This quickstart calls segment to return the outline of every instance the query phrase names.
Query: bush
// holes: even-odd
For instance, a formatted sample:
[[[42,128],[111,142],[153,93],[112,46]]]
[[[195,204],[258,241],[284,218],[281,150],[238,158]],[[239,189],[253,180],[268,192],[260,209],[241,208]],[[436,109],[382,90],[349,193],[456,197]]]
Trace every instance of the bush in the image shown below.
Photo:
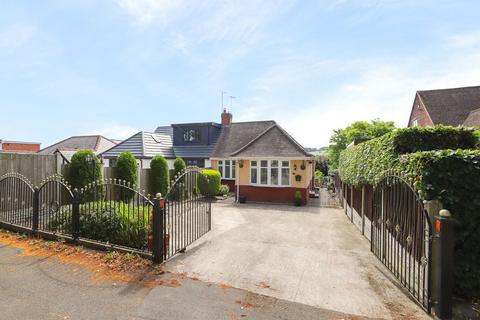
[[[166,159],[162,156],[155,156],[151,161],[150,168],[151,166],[151,179],[152,189],[155,194],[160,192],[163,196],[167,196],[169,185],[169,172],[168,163]]]
[[[117,160],[116,170],[115,168],[117,178],[131,184],[136,186],[138,183],[138,165],[136,160],[134,156],[128,151],[123,151],[119,156]]]
[[[322,171],[318,170],[315,170],[315,183],[318,187],[319,186],[322,184],[324,175],[323,175]]]
[[[350,185],[359,186],[368,184],[373,185],[375,181],[385,170],[398,167],[400,155],[407,153],[440,149],[473,149],[478,142],[475,132],[471,129],[460,127],[451,127],[439,125],[432,127],[413,127],[396,130],[381,137],[364,142],[343,151],[340,156],[339,163],[339,173],[343,181]]]
[[[221,176],[219,171],[211,169],[204,169],[199,172],[198,179],[197,183],[201,194],[208,197],[212,197],[216,196],[220,187]]]
[[[177,157],[174,162],[174,176],[177,176],[185,171],[186,167],[186,163],[185,162],[182,158],[178,157]]]
[[[466,297],[480,297],[480,268],[477,267],[480,260],[480,175],[480,151],[476,150],[436,150],[438,151],[420,152],[403,156],[400,165],[403,170],[407,172],[410,179],[414,181],[414,186],[424,200],[439,200],[445,208],[451,211],[453,217],[458,223],[456,227],[454,276],[455,280],[454,290],[456,295]]]
[[[294,201],[294,205],[297,206],[301,206],[302,204],[302,196],[300,191],[296,191],[295,194]]]
[[[102,180],[102,167],[100,162],[98,158],[92,151],[86,150],[82,150],[77,152],[72,156],[70,164],[68,166],[67,175],[68,173],[67,179],[72,187],[78,189],[82,188],[93,181],[95,176],[96,181]],[[95,160],[95,167],[90,159],[89,161],[88,158]]]
[[[217,194],[219,196],[223,196],[227,195],[230,191],[230,189],[228,185],[224,184],[222,184],[219,188]]]

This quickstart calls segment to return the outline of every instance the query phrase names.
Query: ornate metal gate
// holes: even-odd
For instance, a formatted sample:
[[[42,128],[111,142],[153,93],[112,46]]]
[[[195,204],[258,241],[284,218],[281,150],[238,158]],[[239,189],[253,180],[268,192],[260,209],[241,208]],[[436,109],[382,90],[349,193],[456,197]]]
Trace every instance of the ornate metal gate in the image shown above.
[[[32,219],[35,193],[33,185],[29,182],[27,178],[17,173],[9,173],[0,177],[0,221],[10,224],[28,228],[32,228]]]
[[[199,168],[195,167],[188,167],[183,173],[175,177],[165,198],[163,220],[163,233],[162,237],[163,245],[163,261],[179,252],[184,251],[186,247],[211,230],[211,199],[201,194],[198,183],[200,177]]]
[[[431,239],[432,229],[429,216],[424,208],[421,200],[415,191],[406,179],[395,173],[390,173],[377,183],[374,190],[374,200],[371,236],[371,250],[378,258],[395,276],[411,295],[426,311],[430,312],[430,305],[431,285],[430,281],[431,265]]]

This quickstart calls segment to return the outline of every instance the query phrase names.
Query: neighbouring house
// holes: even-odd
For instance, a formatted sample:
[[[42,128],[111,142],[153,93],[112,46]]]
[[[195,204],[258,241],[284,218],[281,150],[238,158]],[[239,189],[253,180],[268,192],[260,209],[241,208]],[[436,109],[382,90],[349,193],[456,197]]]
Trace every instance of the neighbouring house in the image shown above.
[[[228,184],[232,191],[236,191],[237,197],[244,198],[248,201],[284,203],[293,203],[296,191],[301,193],[302,201],[305,205],[309,198],[309,192],[313,187],[314,156],[310,154],[279,125],[275,121],[231,122],[232,116],[225,111],[222,115],[223,127],[216,147],[211,157],[212,167],[220,171],[222,178],[222,183]]]
[[[113,140],[104,137],[100,135],[87,135],[83,136],[73,136],[47,147],[43,149],[38,152],[40,154],[56,154],[60,155],[63,160],[63,164],[69,163],[72,157],[77,151],[84,150],[89,150],[93,152],[97,155],[108,149],[109,149],[117,144],[117,142]]]
[[[175,156],[172,146],[172,138],[170,134],[166,133],[158,133],[141,131],[114,146],[100,154],[100,155],[104,161],[104,166],[109,167],[115,167],[118,156],[125,151],[129,151],[137,160],[139,165],[139,169],[146,169],[150,168],[150,163],[152,158],[157,155],[163,156],[167,159],[170,168],[173,168],[173,163]]]
[[[39,151],[40,149],[40,143],[34,142],[13,141],[1,140],[0,138],[0,152],[17,153],[35,153]]]
[[[457,126],[462,125],[472,127],[480,127],[480,86],[468,87],[445,89],[417,91],[415,97],[408,124],[409,127],[414,126],[431,126],[439,124]]]

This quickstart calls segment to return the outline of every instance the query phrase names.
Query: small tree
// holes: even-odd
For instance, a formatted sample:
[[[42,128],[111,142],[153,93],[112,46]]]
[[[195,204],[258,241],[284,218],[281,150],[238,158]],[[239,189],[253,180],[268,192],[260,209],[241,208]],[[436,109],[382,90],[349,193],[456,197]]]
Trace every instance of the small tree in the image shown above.
[[[123,180],[133,185],[138,185],[138,166],[136,158],[132,154],[132,153],[128,151],[123,151],[119,156],[117,160],[116,171],[116,175],[118,179]]]
[[[219,171],[211,169],[204,169],[199,172],[198,179],[197,183],[201,194],[207,197],[215,197],[217,194],[220,187],[221,175]]]
[[[88,184],[95,180],[102,180],[102,167],[100,162],[98,158],[92,151],[86,150],[82,150],[77,152],[72,156],[71,161],[68,167],[67,174],[67,179],[72,187],[78,189],[82,188]]]
[[[177,157],[174,162],[174,170],[175,176],[176,176],[185,171],[186,167],[186,163],[185,162],[181,157]]]
[[[169,186],[169,172],[168,163],[166,159],[162,156],[155,156],[152,160],[150,165],[151,169],[151,175],[152,187],[154,194],[160,192],[164,196],[167,194]]]

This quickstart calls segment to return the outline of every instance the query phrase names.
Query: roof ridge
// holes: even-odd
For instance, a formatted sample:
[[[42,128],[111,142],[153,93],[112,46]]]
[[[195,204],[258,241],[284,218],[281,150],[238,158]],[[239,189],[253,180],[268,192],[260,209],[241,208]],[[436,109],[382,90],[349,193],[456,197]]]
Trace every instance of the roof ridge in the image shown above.
[[[419,93],[429,92],[440,91],[448,91],[452,90],[467,89],[480,88],[480,86],[467,86],[463,87],[458,87],[450,88],[436,89],[418,90],[416,91]]]

